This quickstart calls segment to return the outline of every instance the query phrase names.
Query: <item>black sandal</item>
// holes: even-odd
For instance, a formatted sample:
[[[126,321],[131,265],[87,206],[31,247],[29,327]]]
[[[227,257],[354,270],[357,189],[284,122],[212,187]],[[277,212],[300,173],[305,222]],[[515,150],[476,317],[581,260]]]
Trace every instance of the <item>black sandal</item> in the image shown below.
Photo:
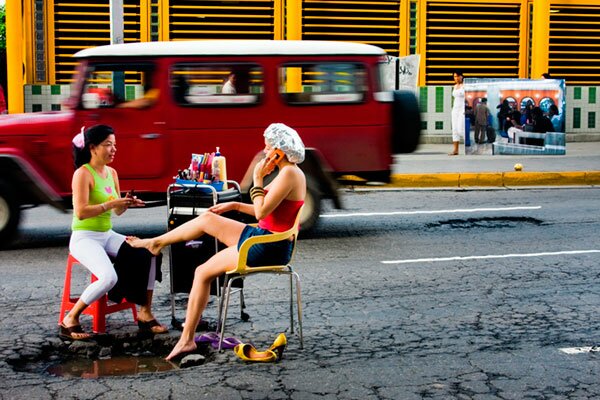
[[[93,336],[92,334],[84,332],[81,325],[75,325],[71,327],[67,327],[62,322],[59,326],[59,335],[60,339],[84,341],[91,339]]]
[[[156,319],[153,319],[149,321],[144,321],[138,320],[137,322],[140,332],[148,332],[156,334],[168,333],[168,328],[165,326],[160,324]]]

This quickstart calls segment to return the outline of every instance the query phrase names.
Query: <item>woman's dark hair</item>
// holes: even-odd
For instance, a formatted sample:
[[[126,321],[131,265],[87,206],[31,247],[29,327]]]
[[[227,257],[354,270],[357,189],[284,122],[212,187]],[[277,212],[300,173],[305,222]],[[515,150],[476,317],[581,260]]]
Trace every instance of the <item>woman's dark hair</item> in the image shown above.
[[[532,119],[537,122],[538,121],[543,117],[543,112],[541,108],[536,106],[532,109],[531,114]]]
[[[456,74],[456,75],[464,77],[464,75],[462,71],[463,70],[456,70],[452,73],[455,74]]]
[[[87,163],[91,160],[91,155],[90,146],[92,145],[96,146],[103,142],[109,135],[114,134],[113,128],[107,125],[96,125],[89,128],[84,131],[84,147],[79,148],[73,144],[73,153],[75,169]]]

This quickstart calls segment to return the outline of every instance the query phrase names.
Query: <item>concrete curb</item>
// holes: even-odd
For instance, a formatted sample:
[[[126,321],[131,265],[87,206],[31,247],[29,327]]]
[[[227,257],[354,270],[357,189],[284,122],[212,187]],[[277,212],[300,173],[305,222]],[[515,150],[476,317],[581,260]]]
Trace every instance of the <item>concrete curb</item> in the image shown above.
[[[492,172],[470,173],[434,173],[412,174],[392,174],[391,183],[385,187],[416,187],[420,188],[427,187],[471,187],[475,186],[488,187],[536,186],[591,186],[600,185],[600,171],[574,171],[570,172]],[[365,186],[358,183],[357,186]]]

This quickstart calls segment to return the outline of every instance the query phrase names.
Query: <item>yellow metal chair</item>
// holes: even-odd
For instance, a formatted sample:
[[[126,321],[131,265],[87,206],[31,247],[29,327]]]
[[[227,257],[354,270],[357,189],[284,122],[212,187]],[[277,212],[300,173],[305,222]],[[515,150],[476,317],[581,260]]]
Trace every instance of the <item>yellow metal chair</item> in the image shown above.
[[[288,275],[290,280],[290,332],[294,334],[294,306],[293,295],[294,279],[296,284],[296,295],[300,344],[300,348],[303,348],[302,316],[301,288],[299,275],[293,271],[290,264],[296,252],[296,245],[299,229],[300,216],[304,207],[303,205],[299,210],[292,228],[284,232],[278,232],[270,234],[251,237],[245,240],[240,247],[238,263],[236,268],[226,273],[219,304],[217,331],[220,333],[218,349],[220,352],[224,335],[225,325],[232,283],[238,279],[244,279],[253,275],[265,274]],[[293,253],[289,263],[285,265],[279,265],[252,267],[246,265],[249,250],[253,245],[261,243],[271,243],[286,240],[293,237]]]

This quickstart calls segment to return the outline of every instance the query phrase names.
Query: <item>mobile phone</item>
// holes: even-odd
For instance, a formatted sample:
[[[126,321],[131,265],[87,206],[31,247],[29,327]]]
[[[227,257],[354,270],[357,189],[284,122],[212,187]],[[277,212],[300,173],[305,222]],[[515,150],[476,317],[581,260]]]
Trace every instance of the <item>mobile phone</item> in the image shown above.
[[[267,160],[275,164],[276,165],[278,165],[285,155],[283,151],[279,149],[272,149],[267,155]]]
[[[126,193],[126,197],[134,198],[135,197],[135,193],[134,189],[131,189],[130,191]]]

